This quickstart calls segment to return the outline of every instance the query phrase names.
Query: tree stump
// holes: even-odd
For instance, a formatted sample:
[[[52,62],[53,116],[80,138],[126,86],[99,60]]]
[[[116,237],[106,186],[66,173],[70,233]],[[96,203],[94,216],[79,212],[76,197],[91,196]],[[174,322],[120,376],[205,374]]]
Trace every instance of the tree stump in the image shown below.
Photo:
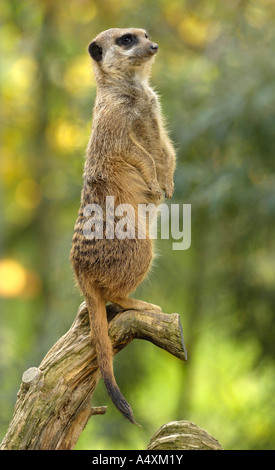
[[[162,450],[223,450],[219,442],[205,431],[192,422],[186,421],[175,421],[164,425],[153,435],[146,449],[151,451]]]
[[[75,320],[68,332],[57,341],[44,358],[38,368],[32,367],[24,372],[21,385],[17,397],[14,413],[7,432],[0,446],[0,450],[66,450],[73,449],[83,429],[92,415],[106,413],[106,407],[91,407],[90,402],[100,377],[94,345],[91,341],[88,312],[84,301],[79,309]],[[115,305],[109,305],[107,309],[109,325],[109,334],[116,354],[134,339],[144,339],[167,351],[182,360],[188,359],[184,344],[182,329],[179,315],[152,312],[128,311],[123,311]]]

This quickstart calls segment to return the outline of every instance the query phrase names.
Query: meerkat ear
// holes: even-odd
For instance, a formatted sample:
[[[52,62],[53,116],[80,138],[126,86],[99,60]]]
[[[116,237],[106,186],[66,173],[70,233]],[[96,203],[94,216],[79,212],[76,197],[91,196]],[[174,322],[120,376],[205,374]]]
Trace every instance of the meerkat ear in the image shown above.
[[[88,49],[89,53],[94,60],[98,62],[102,60],[102,47],[98,45],[94,40],[93,42],[89,44]]]

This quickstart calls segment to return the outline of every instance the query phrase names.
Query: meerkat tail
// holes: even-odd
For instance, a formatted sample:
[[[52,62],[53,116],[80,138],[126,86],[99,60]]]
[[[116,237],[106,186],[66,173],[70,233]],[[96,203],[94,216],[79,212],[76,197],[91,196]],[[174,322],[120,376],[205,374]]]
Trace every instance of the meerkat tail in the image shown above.
[[[113,369],[113,351],[111,342],[108,333],[108,326],[105,302],[97,288],[92,291],[89,288],[89,294],[85,295],[88,309],[92,332],[95,344],[98,363],[103,381],[104,381],[107,391],[112,401],[119,411],[131,422],[138,425],[135,421],[132,410],[130,406],[122,394],[115,380]]]

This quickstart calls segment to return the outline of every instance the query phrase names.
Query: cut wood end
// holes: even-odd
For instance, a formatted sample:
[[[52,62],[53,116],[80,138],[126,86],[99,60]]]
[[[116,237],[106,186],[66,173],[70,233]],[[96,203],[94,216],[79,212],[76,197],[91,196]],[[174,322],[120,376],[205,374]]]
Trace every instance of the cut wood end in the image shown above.
[[[91,407],[90,414],[90,416],[98,415],[102,415],[106,413],[107,407],[108,406],[99,406],[97,407]]]
[[[31,383],[38,381],[43,374],[41,370],[39,368],[35,367],[31,367],[24,372],[22,376],[22,382],[24,385],[25,386],[30,386]]]

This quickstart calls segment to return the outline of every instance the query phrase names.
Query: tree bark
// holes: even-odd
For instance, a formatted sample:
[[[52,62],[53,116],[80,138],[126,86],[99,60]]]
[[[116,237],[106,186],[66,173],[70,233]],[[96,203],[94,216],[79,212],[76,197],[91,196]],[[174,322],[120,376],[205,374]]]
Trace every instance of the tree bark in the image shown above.
[[[159,450],[223,450],[219,442],[205,431],[193,423],[188,421],[175,421],[164,425],[153,435],[146,449],[154,451]]]
[[[66,450],[73,449],[82,431],[92,415],[106,413],[106,407],[90,407],[90,401],[100,377],[94,345],[91,341],[89,320],[85,301],[80,307],[74,323],[66,334],[60,338],[45,356],[38,368],[33,367],[24,372],[15,407],[14,414],[5,437],[0,446],[0,450]],[[183,360],[187,360],[179,314],[167,314],[151,312],[124,311],[113,305],[107,307],[109,326],[109,333],[113,346],[115,355],[135,338],[147,340]]]

